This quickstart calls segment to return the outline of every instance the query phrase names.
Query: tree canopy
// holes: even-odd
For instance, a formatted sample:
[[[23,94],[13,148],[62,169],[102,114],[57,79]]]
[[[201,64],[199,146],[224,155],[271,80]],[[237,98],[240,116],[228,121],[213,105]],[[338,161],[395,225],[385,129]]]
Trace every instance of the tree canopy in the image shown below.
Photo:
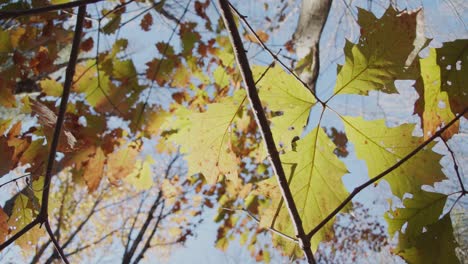
[[[24,1],[0,2],[0,176],[4,205],[0,209],[0,247],[3,253],[13,244],[21,248],[25,259],[31,262],[87,262],[110,248],[118,248],[119,255],[113,257],[124,263],[138,263],[150,254],[152,249],[163,255],[196,234],[207,210],[215,210],[217,227],[216,247],[225,250],[237,239],[257,261],[274,262],[273,256],[309,262],[349,262],[369,253],[388,251],[409,263],[458,263],[466,259],[466,237],[462,230],[466,220],[465,157],[458,144],[465,148],[468,111],[468,39],[457,38],[438,44],[425,32],[424,9],[404,10],[393,3],[383,5],[380,13],[368,8],[345,5],[358,32],[355,38],[342,39],[341,62],[334,62],[333,85],[327,88],[323,81],[323,27],[338,5],[335,1],[303,1],[300,13],[296,1],[264,1],[255,4],[259,17],[245,16],[242,1],[142,0],[46,0]],[[370,103],[378,96],[406,103],[409,91],[417,97],[410,104],[412,119],[406,120],[398,116],[398,106],[380,116],[353,111],[356,101]],[[361,203],[355,198],[364,192],[386,192],[385,213],[375,216],[368,212],[373,202]],[[297,28],[287,36],[279,30],[294,10],[300,16]],[[344,180],[350,174],[364,175],[365,180]],[[311,18],[305,17],[312,12],[322,15]]]

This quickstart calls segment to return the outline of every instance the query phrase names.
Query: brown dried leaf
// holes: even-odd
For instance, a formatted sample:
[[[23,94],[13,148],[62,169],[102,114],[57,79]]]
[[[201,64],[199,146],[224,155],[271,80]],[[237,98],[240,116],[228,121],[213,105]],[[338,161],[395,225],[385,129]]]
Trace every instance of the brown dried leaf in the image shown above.
[[[150,13],[146,13],[142,19],[140,24],[141,28],[145,31],[149,31],[150,30],[153,23],[153,18],[151,14]]]

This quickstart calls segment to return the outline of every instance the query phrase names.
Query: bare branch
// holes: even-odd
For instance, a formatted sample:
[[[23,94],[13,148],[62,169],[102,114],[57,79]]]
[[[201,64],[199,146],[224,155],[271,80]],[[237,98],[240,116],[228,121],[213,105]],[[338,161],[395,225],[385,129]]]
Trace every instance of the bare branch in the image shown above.
[[[283,197],[290,216],[301,248],[304,252],[307,260],[310,264],[315,262],[311,248],[310,240],[305,233],[300,215],[296,206],[283,169],[278,151],[275,143],[265,114],[260,100],[249,64],[249,62],[228,1],[226,0],[218,0],[218,4],[220,8],[223,19],[229,34],[239,68],[245,84],[248,97],[257,123],[260,128],[261,134],[269,155],[269,160],[272,165],[273,170],[275,174]]]
[[[17,17],[24,16],[35,15],[47,12],[55,11],[63,9],[85,6],[86,5],[99,2],[104,0],[77,0],[79,1],[70,2],[61,4],[46,6],[45,7],[33,8],[25,10],[16,10],[0,11],[0,19],[16,18]]]

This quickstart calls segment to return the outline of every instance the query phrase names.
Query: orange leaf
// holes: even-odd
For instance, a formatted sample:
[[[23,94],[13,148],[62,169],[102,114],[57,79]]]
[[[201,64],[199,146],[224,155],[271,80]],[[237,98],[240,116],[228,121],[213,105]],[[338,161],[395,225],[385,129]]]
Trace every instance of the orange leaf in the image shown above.
[[[136,163],[136,157],[138,153],[137,149],[131,146],[130,146],[119,149],[115,152],[108,155],[107,168],[107,173],[109,180],[113,183],[117,183],[117,181],[122,179],[128,176],[133,170]]]
[[[8,216],[3,210],[1,206],[0,208],[0,243],[3,243],[6,239],[6,238],[9,233],[8,223],[7,222],[9,217]]]
[[[260,30],[256,32],[256,34],[260,40],[264,43],[268,41],[269,37],[269,35],[265,32],[261,30]],[[260,44],[260,43],[254,34],[250,33],[249,34],[245,34],[244,36],[247,40],[251,42]]]
[[[99,148],[101,147],[97,148],[95,153],[92,158],[91,156],[84,170],[84,174],[83,176],[85,180],[89,190],[91,192],[97,189],[101,180],[103,173],[104,168],[105,156],[101,148]]]

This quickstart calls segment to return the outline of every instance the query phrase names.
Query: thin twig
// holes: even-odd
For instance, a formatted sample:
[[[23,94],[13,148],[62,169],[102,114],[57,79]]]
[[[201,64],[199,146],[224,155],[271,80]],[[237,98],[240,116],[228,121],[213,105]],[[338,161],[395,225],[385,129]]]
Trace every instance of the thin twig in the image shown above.
[[[0,189],[1,188],[6,185],[13,182],[17,182],[16,181],[29,176],[32,174],[26,174],[21,176],[20,176],[14,179],[8,181],[0,185]]]
[[[438,131],[430,138],[425,141],[419,146],[399,161],[380,174],[372,178],[363,184],[355,188],[351,194],[332,212],[320,223],[306,235],[311,239],[315,233],[316,233],[336,215],[359,193],[365,188],[379,180],[399,167],[429,144],[436,138],[440,136],[440,135],[457,121],[467,112],[468,112],[468,108],[465,108],[464,111],[457,116],[444,127]]]
[[[443,136],[440,136],[440,137],[442,141],[445,145],[451,155],[454,165],[454,169],[458,179],[462,192],[462,193],[466,194],[467,192],[465,188],[460,174],[459,169],[455,156],[454,152],[448,144]]]
[[[25,10],[16,10],[0,11],[0,19],[14,18],[22,16],[28,16],[35,15],[47,12],[55,11],[63,9],[72,8],[80,6],[80,7],[83,6],[99,2],[104,0],[77,0],[79,1],[75,1],[61,4],[53,5],[46,6],[37,8],[33,8]]]
[[[273,59],[279,63],[296,79],[306,88],[310,91],[316,100],[323,105],[323,101],[318,98],[315,93],[313,93],[311,88],[310,88],[306,82],[305,82],[291,69],[280,59],[279,59],[278,55],[273,52],[262,40],[255,31],[248,21],[247,22],[246,16],[242,15],[230,2],[229,5],[230,7],[244,23],[250,31],[253,34],[257,41],[261,46],[261,47],[269,53]]]
[[[298,239],[299,245],[304,252],[307,260],[310,264],[315,262],[311,248],[310,240],[305,233],[300,215],[293,198],[284,170],[282,166],[280,157],[270,129],[269,124],[263,109],[256,87],[245,50],[239,33],[228,1],[226,0],[218,0],[218,2],[224,22],[228,31],[238,65],[245,84],[246,90],[257,124],[259,127],[266,149],[267,147],[269,161],[275,174],[284,200],[294,227],[296,236]]]
[[[261,227],[263,228],[282,237],[291,241],[291,242],[298,243],[298,241],[297,239],[286,234],[272,227]],[[240,211],[245,213],[256,222],[258,223],[256,224],[260,224],[260,220],[254,215],[249,211],[245,209],[232,209],[223,207],[222,209],[228,211]]]

